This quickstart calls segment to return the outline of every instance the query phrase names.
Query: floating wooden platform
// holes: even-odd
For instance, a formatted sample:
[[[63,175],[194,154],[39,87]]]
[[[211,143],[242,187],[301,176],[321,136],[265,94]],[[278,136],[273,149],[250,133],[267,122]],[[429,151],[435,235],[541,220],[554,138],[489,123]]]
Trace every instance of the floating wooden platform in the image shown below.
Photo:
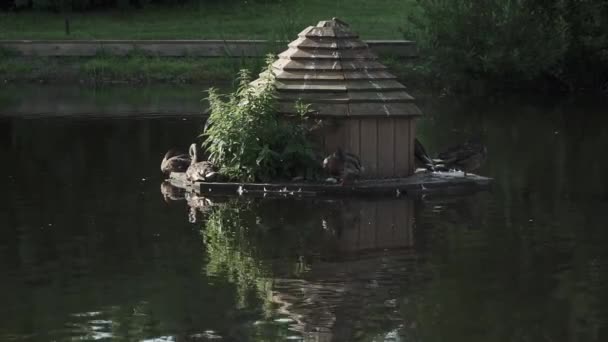
[[[489,189],[493,179],[472,174],[465,175],[461,172],[421,172],[405,178],[391,179],[363,180],[358,182],[351,186],[345,186],[328,183],[316,182],[251,183],[224,182],[220,183],[204,182],[189,182],[183,173],[172,173],[169,180],[172,185],[207,197],[233,195],[260,197],[298,197],[341,196],[388,196],[392,197],[409,196],[416,196],[429,193],[454,195],[459,194],[468,194]]]

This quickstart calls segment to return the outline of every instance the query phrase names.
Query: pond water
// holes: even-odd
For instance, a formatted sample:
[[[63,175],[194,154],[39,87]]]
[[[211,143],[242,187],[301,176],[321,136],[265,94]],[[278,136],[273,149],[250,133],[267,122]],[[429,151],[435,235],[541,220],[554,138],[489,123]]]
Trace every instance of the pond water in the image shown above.
[[[426,197],[417,199],[259,200],[213,199],[163,200],[159,163],[166,149],[187,146],[202,127],[198,89],[116,89],[92,91],[75,88],[53,91],[46,87],[16,87],[0,95],[0,185],[4,194],[0,199],[0,341],[205,341],[212,340],[235,341],[608,341],[608,162],[604,154],[608,143],[606,101],[595,99],[425,99],[420,105],[428,115],[420,122],[418,136],[432,152],[464,140],[476,132],[484,132],[489,158],[479,173],[497,179],[492,191],[464,197]]]

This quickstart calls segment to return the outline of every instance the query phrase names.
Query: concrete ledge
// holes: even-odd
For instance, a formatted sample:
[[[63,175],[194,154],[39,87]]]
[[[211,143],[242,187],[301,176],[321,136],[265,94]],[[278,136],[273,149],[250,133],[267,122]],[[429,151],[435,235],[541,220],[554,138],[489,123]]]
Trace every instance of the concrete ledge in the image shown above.
[[[260,57],[269,52],[281,52],[287,48],[287,42],[272,42],[261,40],[0,40],[0,48],[11,50],[19,55],[28,56],[63,57],[63,56],[88,57],[100,54],[107,54],[117,56],[123,56],[136,51],[145,55],[169,57]],[[406,40],[370,40],[366,42],[373,51],[381,55],[390,55],[402,58],[413,58],[419,56],[415,42]]]

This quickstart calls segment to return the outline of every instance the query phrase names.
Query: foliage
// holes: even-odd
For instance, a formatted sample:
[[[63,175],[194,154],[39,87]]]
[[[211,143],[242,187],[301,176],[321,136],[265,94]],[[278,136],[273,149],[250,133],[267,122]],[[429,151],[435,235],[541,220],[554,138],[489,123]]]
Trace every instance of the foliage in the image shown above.
[[[603,87],[605,91],[608,90],[608,5],[607,1],[589,0],[566,0],[565,12],[564,16],[569,26],[570,32],[570,47],[566,56],[564,81],[572,88],[592,88]]]
[[[568,46],[568,30],[564,19],[561,15],[560,1],[547,6],[540,6],[536,0],[486,0],[482,1],[470,0],[457,1],[445,0],[414,0],[418,7],[409,18],[413,25],[405,34],[415,38],[440,78],[456,83],[463,80],[485,80],[501,82],[535,80],[546,74],[554,73]]]
[[[273,58],[269,56],[266,68],[259,80],[252,85],[249,70],[240,70],[238,89],[233,93],[223,97],[213,88],[209,90],[209,99],[211,113],[203,135],[205,139],[203,145],[209,154],[210,161],[220,167],[220,172],[229,178],[241,181],[269,180],[279,178],[294,177],[300,171],[312,172],[319,167],[312,145],[307,138],[307,106],[299,106],[297,115],[290,118],[279,117],[276,106],[276,91],[271,66]]]
[[[432,71],[432,77],[449,86],[469,88],[478,83],[518,88],[529,84],[534,86],[543,85],[555,85],[571,90],[582,88],[608,88],[608,3],[598,0],[563,0],[555,1],[533,0],[466,0],[460,1],[438,0],[411,0],[416,6],[408,13],[410,26],[402,30],[406,38],[416,40],[426,59],[421,63],[421,71]]]

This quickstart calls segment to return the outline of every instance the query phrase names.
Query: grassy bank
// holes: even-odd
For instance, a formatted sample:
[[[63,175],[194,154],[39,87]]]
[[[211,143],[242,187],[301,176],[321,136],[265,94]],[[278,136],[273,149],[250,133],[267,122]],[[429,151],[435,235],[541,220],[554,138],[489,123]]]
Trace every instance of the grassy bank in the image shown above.
[[[202,84],[233,79],[240,69],[246,68],[257,74],[264,64],[264,58],[193,58],[151,57],[135,54],[123,57],[101,55],[94,57],[21,57],[15,56],[9,53],[0,54],[0,82],[9,83],[28,83],[32,82],[53,83],[83,83],[88,84],[111,83],[146,84],[164,83],[183,84]],[[423,83],[427,77],[414,68],[412,63],[397,59],[386,58],[380,60],[387,65],[395,75],[402,79],[418,84]]]
[[[258,58],[248,58],[244,59],[232,58],[162,58],[139,56],[116,57],[112,56],[99,56],[95,57],[65,57],[61,58],[45,57],[0,57],[0,82],[11,83],[27,82],[78,83],[120,83],[139,84],[162,83],[207,83],[211,81],[232,79],[239,69],[244,68],[256,70],[263,64],[263,60]]]
[[[433,83],[447,92],[475,92],[489,89],[570,92],[588,91],[608,93],[608,9],[604,0],[577,1],[573,0],[548,1],[538,0],[489,0],[480,2],[475,0],[381,0],[377,1],[355,0],[330,2],[323,0],[230,0],[189,2],[185,5],[153,6],[137,9],[91,11],[65,14],[29,11],[0,13],[0,39],[240,39],[293,40],[299,31],[319,20],[336,16],[346,20],[365,39],[411,39],[416,41],[421,56],[416,65],[392,63],[393,70],[411,84],[410,79]],[[46,60],[4,59],[0,62],[0,79],[67,78],[137,82],[176,82],[191,83],[201,79],[230,78],[241,65],[225,59],[211,60],[155,58],[136,56],[117,59],[101,56],[87,59]],[[70,17],[71,35],[64,33],[64,19]]]
[[[366,39],[402,39],[401,29],[411,6],[410,2],[401,0],[380,0],[376,1],[356,0],[328,2],[324,0],[256,1],[237,0],[226,3],[221,1],[216,4],[204,2],[179,6],[149,6],[139,10],[128,9],[122,10],[117,9],[67,14],[70,19],[70,35],[65,35],[64,22],[65,14],[30,11],[0,13],[0,39],[284,39],[293,40],[298,32],[307,26],[316,24],[320,20],[337,16],[348,22]]]

